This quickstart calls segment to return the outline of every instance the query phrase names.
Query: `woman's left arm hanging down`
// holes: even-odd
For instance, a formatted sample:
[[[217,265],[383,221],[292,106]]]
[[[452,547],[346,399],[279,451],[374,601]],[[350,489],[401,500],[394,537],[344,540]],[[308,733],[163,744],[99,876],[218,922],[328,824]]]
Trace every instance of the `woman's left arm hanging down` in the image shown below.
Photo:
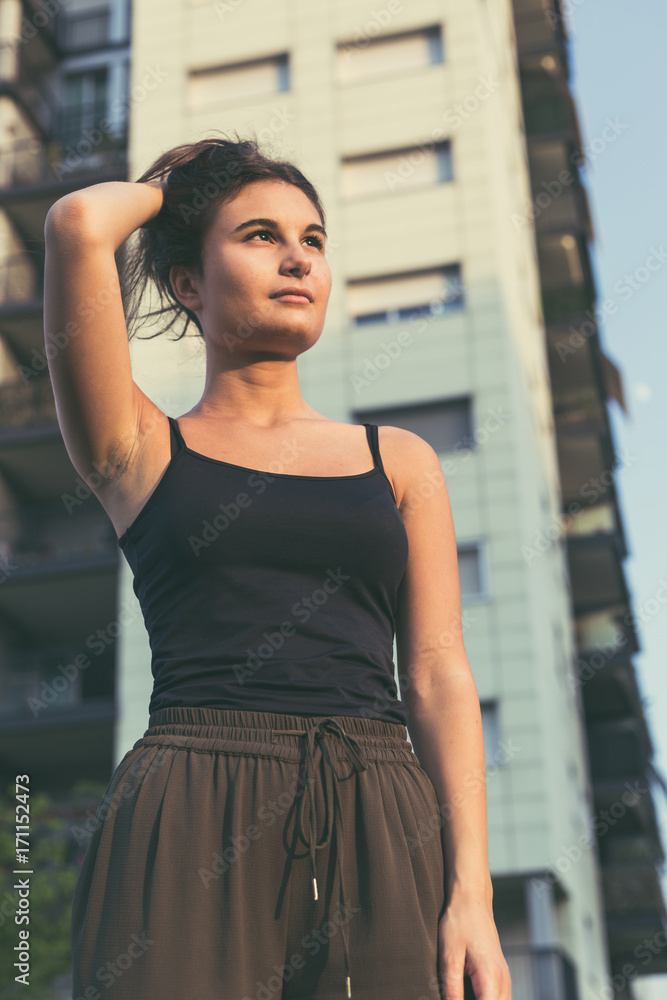
[[[426,441],[408,431],[392,428],[392,465],[401,481],[399,507],[408,536],[409,550],[408,564],[399,591],[396,635],[401,696],[407,709],[409,735],[418,759],[431,780],[438,798],[446,876],[445,895],[447,905],[439,926],[440,971],[445,1000],[464,1000],[463,974],[470,976],[477,1000],[511,1000],[511,981],[508,967],[501,949],[492,909],[492,886],[488,863],[485,758],[479,697],[464,646],[456,540],[448,492],[438,455]]]

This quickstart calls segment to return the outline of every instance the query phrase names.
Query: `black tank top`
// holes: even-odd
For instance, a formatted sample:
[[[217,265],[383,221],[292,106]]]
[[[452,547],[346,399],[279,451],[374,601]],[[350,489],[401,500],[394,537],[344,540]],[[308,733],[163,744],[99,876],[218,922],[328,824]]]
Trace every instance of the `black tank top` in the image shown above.
[[[148,712],[171,706],[201,706],[310,715],[355,715],[407,725],[407,715],[394,681],[393,645],[398,588],[407,565],[408,538],[379,454],[377,425],[364,424],[374,463],[373,469],[356,475],[323,477],[258,471],[203,456],[186,447],[176,420],[170,416],[171,461],[145,505],[118,542],[133,573],[133,589],[139,600],[152,651],[151,669],[154,681]]]

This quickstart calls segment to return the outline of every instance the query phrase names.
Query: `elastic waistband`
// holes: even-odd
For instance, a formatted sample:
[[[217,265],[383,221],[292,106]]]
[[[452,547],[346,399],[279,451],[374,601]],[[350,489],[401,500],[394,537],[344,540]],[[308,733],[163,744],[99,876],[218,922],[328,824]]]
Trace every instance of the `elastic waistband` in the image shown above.
[[[190,706],[161,708],[150,713],[148,728],[135,746],[165,745],[207,752],[217,752],[276,757],[296,761],[301,758],[302,735],[325,720],[332,719],[362,747],[366,758],[419,764],[407,737],[407,728],[401,724],[356,716],[324,715],[300,715],[260,711]],[[345,749],[342,745],[331,749],[339,756],[345,756]]]

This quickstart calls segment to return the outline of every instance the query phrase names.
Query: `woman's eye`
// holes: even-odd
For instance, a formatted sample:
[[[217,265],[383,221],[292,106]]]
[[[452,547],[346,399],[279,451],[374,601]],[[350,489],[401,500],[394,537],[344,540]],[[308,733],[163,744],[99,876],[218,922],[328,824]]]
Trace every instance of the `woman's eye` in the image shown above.
[[[273,234],[267,230],[258,230],[248,235],[250,236],[246,237],[250,240],[259,235],[267,235],[273,238]],[[316,236],[307,236],[306,239],[315,241],[315,245],[320,249],[323,249],[323,241],[320,237]]]

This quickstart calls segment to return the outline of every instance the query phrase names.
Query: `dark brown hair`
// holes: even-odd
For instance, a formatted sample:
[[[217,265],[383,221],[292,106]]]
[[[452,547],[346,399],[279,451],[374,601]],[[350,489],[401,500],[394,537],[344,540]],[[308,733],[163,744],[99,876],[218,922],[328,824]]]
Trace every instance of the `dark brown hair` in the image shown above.
[[[177,341],[185,335],[190,323],[194,323],[203,338],[203,331],[196,314],[182,305],[175,296],[169,277],[172,265],[182,265],[201,278],[203,271],[203,253],[204,239],[221,206],[232,199],[249,183],[266,179],[276,179],[295,185],[311,200],[325,226],[324,210],[315,188],[295,165],[288,161],[273,159],[261,151],[256,139],[240,139],[236,132],[236,140],[213,137],[175,147],[164,153],[137,179],[137,183],[167,179],[167,186],[162,207],[157,215],[134,233],[124,246],[119,267],[123,292],[123,302],[129,339],[135,336],[141,321],[156,316],[172,317],[161,331],[138,339],[151,339],[171,329],[181,317],[185,322]],[[160,307],[140,315],[140,307],[149,282],[157,288]]]

